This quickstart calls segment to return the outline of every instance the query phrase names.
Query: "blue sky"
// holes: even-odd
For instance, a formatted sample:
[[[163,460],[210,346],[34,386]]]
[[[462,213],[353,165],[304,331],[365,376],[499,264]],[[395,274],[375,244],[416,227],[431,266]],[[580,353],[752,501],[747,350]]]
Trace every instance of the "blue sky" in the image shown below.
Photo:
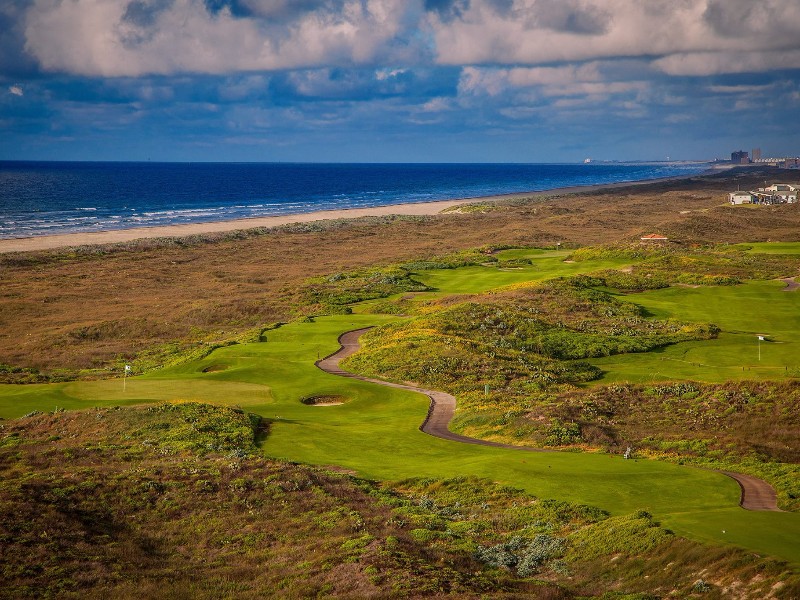
[[[800,2],[793,0],[263,0],[0,0],[0,159],[109,160],[544,162],[579,161],[587,157],[613,160],[723,158],[733,150],[761,147],[766,156],[800,155]]]

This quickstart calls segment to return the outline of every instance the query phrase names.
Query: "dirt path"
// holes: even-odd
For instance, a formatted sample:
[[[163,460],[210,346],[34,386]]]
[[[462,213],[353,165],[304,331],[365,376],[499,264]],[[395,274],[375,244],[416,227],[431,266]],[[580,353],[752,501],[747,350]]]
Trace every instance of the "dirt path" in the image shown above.
[[[448,425],[454,414],[456,406],[456,398],[444,392],[426,389],[410,385],[393,383],[357,375],[343,370],[339,365],[340,361],[360,350],[359,337],[372,327],[367,327],[343,333],[338,340],[341,346],[340,350],[314,363],[319,369],[331,374],[356,379],[389,387],[407,390],[421,393],[429,397],[431,401],[428,414],[419,429],[424,433],[447,440],[476,445],[487,446],[534,452],[554,452],[551,450],[512,445],[473,438],[453,433],[448,429]],[[776,491],[767,482],[748,475],[724,471],[719,471],[738,482],[741,488],[740,506],[748,510],[759,511],[778,511]]]

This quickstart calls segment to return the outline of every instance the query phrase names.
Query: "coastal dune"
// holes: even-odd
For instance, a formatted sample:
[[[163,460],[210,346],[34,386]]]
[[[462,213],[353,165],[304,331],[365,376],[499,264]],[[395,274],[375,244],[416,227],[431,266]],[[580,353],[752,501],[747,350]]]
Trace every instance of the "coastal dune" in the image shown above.
[[[149,227],[143,227],[14,238],[0,239],[0,253],[53,250],[52,249],[100,244],[126,243],[138,239],[180,237],[227,232],[246,229],[278,227],[285,225],[325,220],[352,219],[363,217],[377,217],[390,215],[423,216],[437,215],[448,209],[475,202],[489,202],[546,196],[555,194],[562,195],[593,192],[610,189],[657,184],[674,180],[688,179],[685,175],[664,178],[606,184],[567,187],[541,191],[523,192],[479,197],[331,210],[207,222],[201,222]],[[449,214],[458,215],[457,210]]]

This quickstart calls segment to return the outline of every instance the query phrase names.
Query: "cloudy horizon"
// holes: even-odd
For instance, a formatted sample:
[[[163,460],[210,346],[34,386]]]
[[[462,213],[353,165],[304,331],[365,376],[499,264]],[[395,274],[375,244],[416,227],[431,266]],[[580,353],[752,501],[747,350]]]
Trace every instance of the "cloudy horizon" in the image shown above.
[[[757,147],[770,156],[797,155],[800,130],[800,5],[794,0],[648,0],[166,0],[9,0],[0,6],[0,159],[459,162],[573,162],[588,157],[600,160],[710,159]]]

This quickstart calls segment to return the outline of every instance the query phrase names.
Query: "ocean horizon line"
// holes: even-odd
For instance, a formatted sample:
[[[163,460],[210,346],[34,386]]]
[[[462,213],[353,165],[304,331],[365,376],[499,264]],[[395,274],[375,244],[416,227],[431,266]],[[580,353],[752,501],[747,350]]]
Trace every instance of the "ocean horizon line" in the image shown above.
[[[29,161],[0,162],[0,239],[232,220],[323,211],[432,202],[443,200],[468,200],[513,194],[539,193],[550,190],[655,180],[679,176],[692,176],[708,170],[710,163],[586,163],[564,164],[474,163],[201,163]]]
[[[650,159],[597,159],[570,161],[417,161],[297,161],[287,160],[253,161],[186,160],[162,160],[140,159],[133,160],[57,159],[0,158],[0,165],[7,163],[25,163],[34,164],[38,163],[57,164],[141,164],[186,165],[196,164],[203,165],[364,165],[368,166],[395,165],[513,165],[525,166],[546,165],[558,166],[563,165],[623,165],[662,164],[666,165],[675,164],[714,164],[718,159],[674,159],[670,160]]]

